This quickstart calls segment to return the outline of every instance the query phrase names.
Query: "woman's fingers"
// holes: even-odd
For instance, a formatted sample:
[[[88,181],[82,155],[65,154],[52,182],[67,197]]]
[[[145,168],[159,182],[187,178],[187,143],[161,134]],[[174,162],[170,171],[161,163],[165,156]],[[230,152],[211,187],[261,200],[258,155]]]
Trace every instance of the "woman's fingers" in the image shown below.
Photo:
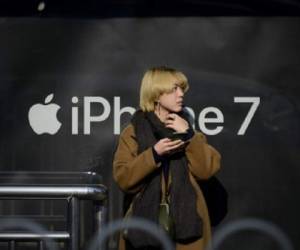
[[[172,141],[168,144],[172,146],[175,145],[179,144],[184,141],[181,141],[183,140],[178,139],[173,141]]]
[[[174,152],[174,150],[180,149],[185,143],[185,142],[179,139],[174,141],[168,138],[163,138],[165,139],[162,139],[154,146],[156,151],[159,155],[165,154],[169,154]]]
[[[170,147],[178,144],[182,141],[180,139],[174,140],[169,139],[169,141],[165,141],[165,145],[168,147]]]
[[[175,127],[174,123],[167,123],[169,124],[165,124],[165,127],[174,129],[175,131]]]
[[[167,146],[167,150],[169,151],[175,149],[176,149],[183,145],[185,143],[181,140],[178,140],[170,142]]]
[[[182,132],[187,130],[188,129],[188,125],[187,121],[182,118],[176,114],[174,113],[170,113],[172,114],[168,114],[166,120],[165,119],[164,123],[167,128],[171,128],[178,132]]]
[[[167,115],[167,119],[174,120],[175,120],[178,115],[174,113],[170,113]]]
[[[164,138],[160,140],[161,142],[166,143],[173,141],[169,138]]]

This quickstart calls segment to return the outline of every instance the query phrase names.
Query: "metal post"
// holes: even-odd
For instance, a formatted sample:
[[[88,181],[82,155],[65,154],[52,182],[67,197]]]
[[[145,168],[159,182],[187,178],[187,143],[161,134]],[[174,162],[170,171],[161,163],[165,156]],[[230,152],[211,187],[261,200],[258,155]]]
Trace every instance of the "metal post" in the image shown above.
[[[16,242],[14,240],[10,240],[12,241],[9,241],[9,250],[15,250],[16,246]]]
[[[94,227],[94,231],[96,231],[103,228],[103,226],[108,222],[105,220],[109,219],[107,217],[107,201],[95,201],[93,202],[94,208],[94,224],[93,222]]]
[[[79,250],[80,240],[79,235],[80,237],[80,219],[79,221],[80,215],[79,202],[78,198],[74,197],[71,197],[68,202],[68,230],[70,233],[70,238],[68,246],[69,246],[68,249],[71,250]]]
[[[93,231],[96,232],[99,230],[101,231],[105,224],[107,224],[107,218],[108,220],[107,211],[107,200],[103,200],[105,201],[95,201],[93,202],[94,208],[94,216]],[[108,243],[109,242],[105,242],[105,249],[107,249]]]
[[[44,250],[44,243],[41,239],[41,241],[39,241],[39,250]]]

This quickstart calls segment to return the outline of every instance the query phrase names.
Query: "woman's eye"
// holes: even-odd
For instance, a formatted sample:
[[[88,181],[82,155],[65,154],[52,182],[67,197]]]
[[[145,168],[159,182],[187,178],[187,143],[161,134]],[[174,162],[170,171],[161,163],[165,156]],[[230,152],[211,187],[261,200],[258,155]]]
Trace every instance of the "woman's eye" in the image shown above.
[[[178,88],[178,86],[174,86],[173,89],[174,93]]]
[[[170,93],[174,93],[180,88],[183,92],[183,90],[180,86],[176,85],[171,89]]]

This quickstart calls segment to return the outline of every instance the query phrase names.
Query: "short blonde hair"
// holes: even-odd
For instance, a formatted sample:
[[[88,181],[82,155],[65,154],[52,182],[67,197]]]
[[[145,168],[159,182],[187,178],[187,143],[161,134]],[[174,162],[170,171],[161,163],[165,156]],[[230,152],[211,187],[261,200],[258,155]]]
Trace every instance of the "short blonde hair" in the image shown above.
[[[142,111],[147,112],[154,111],[155,107],[155,103],[157,102],[160,95],[166,93],[170,93],[174,87],[174,84],[178,85],[186,93],[189,87],[187,77],[181,72],[174,69],[163,66],[159,67],[155,67],[146,71],[143,77],[141,85],[140,94],[140,107]]]

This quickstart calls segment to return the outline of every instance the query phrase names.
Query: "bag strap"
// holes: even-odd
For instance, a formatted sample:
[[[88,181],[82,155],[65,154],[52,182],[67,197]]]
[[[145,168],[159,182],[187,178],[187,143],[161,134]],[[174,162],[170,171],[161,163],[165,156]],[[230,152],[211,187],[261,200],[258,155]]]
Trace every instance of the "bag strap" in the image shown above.
[[[162,180],[164,183],[164,185],[162,185],[162,194],[161,203],[168,203],[169,205],[170,201],[170,191],[171,177],[171,173],[169,167],[168,170],[166,177],[164,171],[160,172],[162,173]]]

